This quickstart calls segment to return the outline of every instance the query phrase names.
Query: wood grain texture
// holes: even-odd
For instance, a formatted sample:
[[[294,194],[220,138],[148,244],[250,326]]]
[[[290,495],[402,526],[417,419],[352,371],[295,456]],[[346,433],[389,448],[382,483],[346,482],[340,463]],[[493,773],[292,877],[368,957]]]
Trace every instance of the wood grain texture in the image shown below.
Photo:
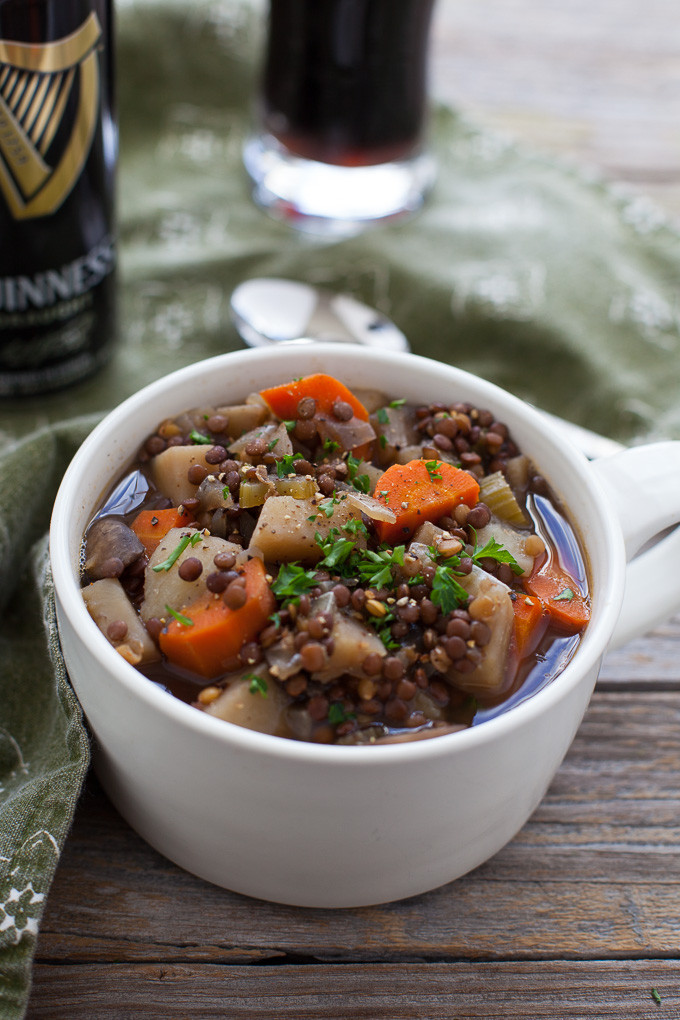
[[[626,182],[651,195],[676,217],[680,217],[680,62],[678,10],[673,0],[530,0],[441,0],[436,4],[432,76],[434,92],[475,119],[534,146],[604,172],[613,181]]]
[[[367,1018],[371,1020],[424,1020],[513,1017],[517,1020],[574,1017],[602,1020],[649,1020],[680,1015],[680,964],[676,961],[620,962],[521,964],[472,963],[347,966],[234,967],[167,965],[53,968],[38,966],[36,987],[29,1014],[30,1020],[116,1020],[139,1016],[169,1020],[192,1018],[228,1018],[232,1020],[305,1020]],[[653,999],[653,989],[661,1001]]]
[[[675,617],[656,628],[653,632],[629,643],[623,648],[609,654],[604,661],[598,682],[598,689],[609,690],[635,686],[639,689],[680,689],[680,615]]]
[[[120,819],[93,781],[84,796],[49,899],[39,938],[39,959],[68,962],[132,960],[162,962],[196,961],[233,963],[302,956],[316,960],[355,961],[474,959],[661,957],[677,954],[680,910],[680,745],[677,738],[680,715],[680,693],[597,693],[569,754],[538,811],[510,845],[472,874],[439,890],[395,904],[344,911],[298,909],[256,901],[218,889],[179,870],[146,845]]]

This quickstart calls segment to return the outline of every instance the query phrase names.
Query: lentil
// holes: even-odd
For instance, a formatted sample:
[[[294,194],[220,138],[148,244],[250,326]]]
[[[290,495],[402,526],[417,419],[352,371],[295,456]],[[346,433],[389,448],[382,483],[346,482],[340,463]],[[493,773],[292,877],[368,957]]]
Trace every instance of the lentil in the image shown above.
[[[188,557],[180,564],[178,572],[183,581],[192,582],[198,579],[202,573],[203,567],[202,561],[196,557]]]
[[[244,582],[235,579],[229,583],[222,596],[224,602],[227,607],[234,610],[242,608],[245,604],[247,599],[245,586]]]
[[[205,454],[205,458],[206,462],[212,465],[216,465],[219,464],[227,458],[227,450],[222,445],[217,445],[209,449]]]
[[[115,620],[108,625],[106,633],[110,641],[114,643],[118,643],[123,641],[127,635],[128,631],[128,624],[121,620]]]
[[[187,472],[187,477],[189,482],[194,485],[200,485],[201,482],[204,481],[208,474],[208,470],[202,465],[197,463],[190,466]]]

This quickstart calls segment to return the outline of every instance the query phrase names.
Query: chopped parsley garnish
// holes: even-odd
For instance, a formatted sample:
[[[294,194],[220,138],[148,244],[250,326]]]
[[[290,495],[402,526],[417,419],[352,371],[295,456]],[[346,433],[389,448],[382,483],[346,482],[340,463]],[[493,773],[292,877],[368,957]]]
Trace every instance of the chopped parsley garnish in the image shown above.
[[[363,550],[358,553],[357,569],[362,582],[370,587],[381,588],[392,586],[394,582],[392,571],[392,566],[403,566],[405,551],[405,545],[393,547],[384,547],[379,551]]]
[[[365,619],[373,626],[376,632],[386,649],[391,650],[395,650],[400,647],[399,642],[394,639],[391,632],[391,626],[397,620],[393,612],[389,611],[384,617],[374,617],[370,616]]]
[[[252,694],[259,694],[265,698],[268,696],[268,688],[267,681],[262,677],[255,674],[247,674],[243,679],[249,681],[249,692]]]
[[[574,591],[570,588],[567,587],[561,591],[558,595],[554,596],[553,601],[570,601],[574,599],[575,595]]]
[[[469,599],[469,594],[463,586],[457,581],[453,571],[450,567],[440,564],[436,566],[432,586],[431,601],[441,609],[442,614],[446,615],[456,609],[465,606]]]
[[[340,443],[336,441],[329,438],[325,438],[323,445],[323,449],[325,453],[331,454],[340,449]]]
[[[403,406],[406,402],[406,398],[398,398],[390,401],[389,406],[391,408],[398,408]]]
[[[384,449],[387,447],[388,443],[387,437],[383,434],[380,434],[378,438],[379,443],[382,449]]]
[[[190,432],[190,437],[193,443],[203,445],[213,445],[213,440],[204,434],[199,432],[195,429]]]
[[[366,537],[368,536],[368,529],[361,519],[357,518],[350,518],[345,524],[341,525],[342,530],[350,534],[359,535]]]
[[[269,442],[267,448],[270,452],[275,448],[279,441],[280,437],[276,437]]]
[[[278,574],[271,585],[272,592],[277,599],[287,601],[295,600],[317,585],[314,571],[306,570],[298,562],[282,563]]]
[[[377,410],[376,415],[377,421],[381,424],[385,425],[390,423],[389,415],[386,408],[382,407]]]
[[[429,476],[432,481],[441,480],[442,476],[439,470],[441,462],[435,459],[425,462],[425,466]]]
[[[335,506],[340,502],[336,497],[331,497],[319,504],[319,509],[329,520],[333,515]]]
[[[327,569],[334,570],[345,564],[355,549],[355,542],[350,539],[339,538],[339,532],[338,528],[332,528],[326,538],[316,531],[315,538],[317,543],[324,555],[319,565]]]
[[[332,528],[326,538],[317,532],[316,541],[323,553],[323,557],[319,563],[318,567],[335,571],[346,578],[359,578],[362,585],[377,588],[393,587],[394,583],[392,567],[404,565],[405,546],[388,547],[384,546],[378,551],[357,548],[353,540],[340,538],[339,528]],[[356,520],[343,525],[343,530],[358,532],[366,530],[363,522]]]
[[[523,569],[517,562],[510,552],[492,536],[487,543],[481,548],[476,547],[472,557],[474,563],[478,566],[480,560],[486,558],[493,559],[500,563],[505,563],[509,564],[513,572],[518,575],[523,574]]]
[[[661,996],[656,988],[651,988],[651,996],[657,1005],[660,1005],[662,1002]]]
[[[368,494],[370,490],[370,477],[366,474],[358,475],[358,471],[361,461],[350,453],[347,458],[348,474],[348,480],[353,487],[364,494]]]
[[[298,453],[294,454],[285,454],[277,463],[277,477],[282,478],[294,473],[294,461],[303,459],[302,454]]]
[[[297,420],[284,420],[283,423],[289,433],[293,431],[297,424]]]
[[[328,716],[328,720],[331,725],[339,725],[344,722],[355,718],[354,714],[346,712],[342,703],[340,702],[332,702],[329,707]]]
[[[173,617],[179,623],[186,626],[193,626],[194,621],[188,617],[175,610],[166,604],[165,609],[166,614]]]
[[[189,545],[194,546],[201,541],[203,536],[201,532],[197,532],[192,535],[187,534],[182,536],[178,544],[170,553],[166,559],[152,568],[154,572],[169,571],[182,553]]]

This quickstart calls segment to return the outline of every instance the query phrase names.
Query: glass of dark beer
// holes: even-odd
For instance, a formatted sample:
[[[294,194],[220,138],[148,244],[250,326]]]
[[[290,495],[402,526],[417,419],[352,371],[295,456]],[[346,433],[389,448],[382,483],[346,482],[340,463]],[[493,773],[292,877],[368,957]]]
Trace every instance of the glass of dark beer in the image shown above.
[[[257,132],[246,142],[243,161],[254,183],[254,199],[259,205],[303,230],[339,235],[354,233],[371,224],[403,216],[419,208],[434,179],[434,162],[425,143],[427,112],[427,65],[429,32],[434,0],[270,0],[268,29],[261,89],[258,97]]]

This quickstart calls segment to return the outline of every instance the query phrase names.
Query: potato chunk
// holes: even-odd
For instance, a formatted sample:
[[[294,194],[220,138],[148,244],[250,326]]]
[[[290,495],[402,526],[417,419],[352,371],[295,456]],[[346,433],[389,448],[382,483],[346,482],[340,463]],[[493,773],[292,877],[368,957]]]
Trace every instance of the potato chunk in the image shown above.
[[[290,496],[271,496],[264,504],[251,539],[251,547],[255,547],[262,551],[265,560],[277,563],[295,561],[314,564],[323,556],[315,537],[317,532],[323,537],[327,537],[332,528],[341,528],[351,520],[361,520],[361,513],[345,499],[332,505],[333,512],[331,518],[318,508],[323,499],[320,495],[312,500],[295,498]]]
[[[140,609],[140,615],[145,622],[154,617],[161,619],[166,616],[166,605],[179,611],[200,597],[207,591],[206,584],[207,576],[216,570],[213,560],[215,555],[220,552],[242,553],[241,547],[217,537],[205,535],[194,545],[189,544],[179,556],[170,569],[157,571],[152,569],[165,561],[180,542],[183,536],[202,534],[193,528],[173,528],[163,538],[154,552],[145,571],[145,596]],[[179,567],[189,556],[200,560],[203,570],[195,581],[185,581],[179,575]]]
[[[195,464],[203,466],[209,473],[216,470],[214,466],[207,463],[204,456],[213,447],[205,445],[170,446],[151,461],[151,474],[154,483],[161,493],[171,499],[175,506],[179,505],[186,499],[195,495],[198,485],[191,483],[188,479],[187,474],[190,467]]]
[[[160,652],[146,630],[129,600],[118,578],[105,578],[96,581],[83,589],[82,594],[91,617],[116,650],[129,662],[133,665],[151,662],[160,659]]]
[[[222,693],[204,709],[207,714],[258,732],[284,736],[288,736],[288,730],[283,721],[283,713],[288,700],[278,683],[272,679],[266,680],[266,672],[261,676],[264,692],[251,684],[251,679],[244,677],[234,679]]]
[[[500,693],[504,686],[508,653],[514,618],[514,612],[509,587],[480,568],[474,567],[470,575],[458,579],[472,597],[468,607],[472,615],[483,619],[492,632],[489,642],[481,649],[482,657],[478,666],[470,673],[459,673],[452,669],[448,677],[459,687],[474,694],[493,695]],[[475,611],[475,604],[484,611],[478,615]]]
[[[263,423],[269,417],[269,410],[265,405],[258,402],[252,402],[239,405],[231,405],[227,407],[217,408],[218,413],[226,415],[228,421],[228,433],[231,437],[236,438]]]

